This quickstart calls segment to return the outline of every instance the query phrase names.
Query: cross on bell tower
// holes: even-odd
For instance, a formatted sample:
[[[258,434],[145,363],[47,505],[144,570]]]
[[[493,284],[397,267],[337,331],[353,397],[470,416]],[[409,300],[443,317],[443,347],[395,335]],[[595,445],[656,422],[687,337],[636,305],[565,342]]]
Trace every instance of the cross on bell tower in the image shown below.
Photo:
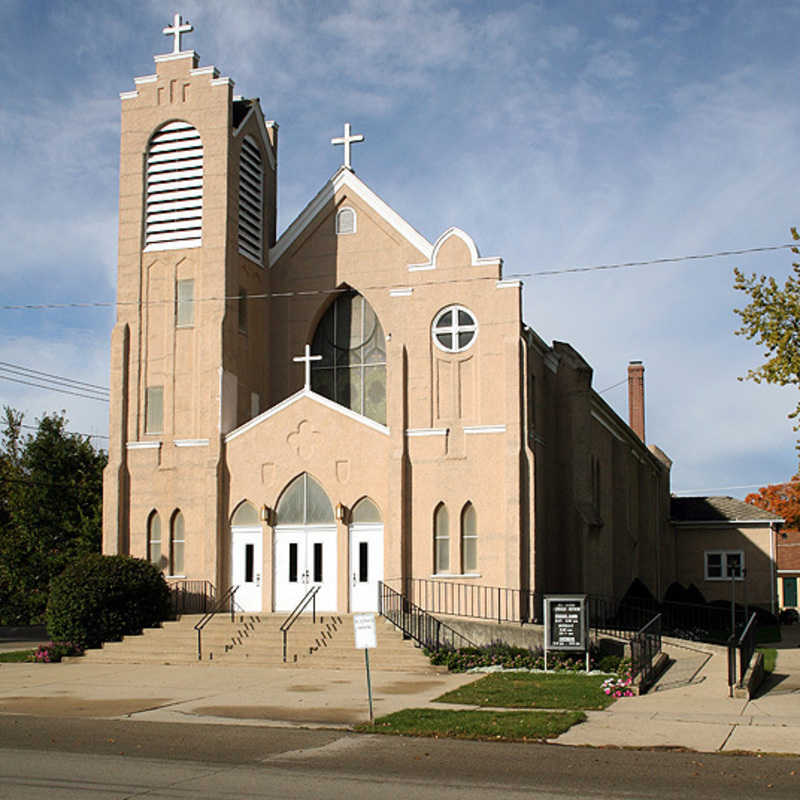
[[[181,52],[181,37],[182,35],[193,31],[193,27],[188,20],[182,22],[180,13],[174,13],[173,25],[165,27],[162,32],[166,35],[171,35],[174,37],[172,53],[176,54]]]

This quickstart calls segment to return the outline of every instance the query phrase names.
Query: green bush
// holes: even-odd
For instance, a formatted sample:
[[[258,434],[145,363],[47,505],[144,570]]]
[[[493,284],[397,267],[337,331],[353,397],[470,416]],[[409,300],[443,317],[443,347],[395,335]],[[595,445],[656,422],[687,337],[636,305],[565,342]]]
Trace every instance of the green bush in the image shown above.
[[[600,659],[598,666],[598,669],[604,672],[611,673],[615,673],[618,671],[622,658],[621,656],[612,654],[611,655],[607,655]]]
[[[530,649],[517,647],[500,642],[495,642],[489,645],[457,649],[443,648],[436,651],[426,651],[432,664],[447,666],[450,672],[463,672],[476,667],[500,666],[506,669],[516,668],[527,669],[544,669],[544,654],[542,648]],[[548,669],[555,671],[581,671],[585,669],[585,653],[579,653],[550,651],[548,655]],[[593,647],[590,651],[590,668],[595,668],[598,658],[598,653]]]
[[[139,634],[144,627],[154,627],[167,617],[169,609],[169,590],[161,572],[149,562],[127,556],[105,556],[93,553],[76,558],[51,584],[46,616],[48,634],[53,640],[74,642],[86,647],[98,647],[105,641],[116,641],[126,635]]]

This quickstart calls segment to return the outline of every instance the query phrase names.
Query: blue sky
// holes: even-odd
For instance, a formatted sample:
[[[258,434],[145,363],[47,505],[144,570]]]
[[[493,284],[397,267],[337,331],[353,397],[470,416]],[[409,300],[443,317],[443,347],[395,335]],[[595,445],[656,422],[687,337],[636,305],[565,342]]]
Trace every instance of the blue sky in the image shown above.
[[[800,105],[796,99],[800,5],[790,2],[633,2],[453,3],[419,0],[316,2],[79,2],[0,1],[2,87],[0,100],[0,270],[3,304],[113,301],[115,294],[120,91],[133,90],[133,77],[154,73],[153,55],[172,50],[161,30],[179,10],[196,28],[183,42],[236,81],[236,93],[260,97],[265,114],[279,123],[279,231],[284,229],[341,163],[341,150],[328,144],[348,119],[367,141],[353,148],[353,166],[366,183],[432,242],[452,224],[470,232],[483,255],[504,257],[506,275],[782,244],[800,219],[795,198],[800,152]],[[793,433],[787,417],[798,391],[736,380],[760,360],[759,348],[732,333],[739,325],[732,309],[745,301],[732,290],[733,267],[785,277],[792,263],[787,250],[606,271],[525,278],[524,319],[546,340],[568,341],[591,363],[598,391],[625,379],[628,360],[642,359],[646,367],[647,437],[673,458],[673,490],[745,495],[747,486],[785,480],[797,469]],[[0,312],[0,360],[107,386],[112,308]],[[65,409],[74,431],[107,434],[107,405],[0,380],[0,402],[26,411],[29,422],[45,411]],[[625,385],[602,394],[625,419],[628,415]]]

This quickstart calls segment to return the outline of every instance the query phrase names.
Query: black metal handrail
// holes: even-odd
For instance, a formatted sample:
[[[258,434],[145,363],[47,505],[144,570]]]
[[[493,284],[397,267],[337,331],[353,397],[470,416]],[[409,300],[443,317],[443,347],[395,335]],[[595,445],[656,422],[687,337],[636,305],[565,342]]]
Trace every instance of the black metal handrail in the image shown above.
[[[758,626],[757,619],[757,614],[753,613],[750,617],[738,641],[737,646],[739,657],[738,686],[743,686],[745,676],[756,647],[756,634]]]
[[[211,611],[207,612],[194,627],[197,632],[197,646],[198,660],[202,660],[202,632],[204,628],[215,615],[229,604],[230,610],[231,622],[233,622],[235,617],[235,594],[239,587],[238,585],[228,589]]]
[[[215,601],[216,589],[213,583],[207,580],[179,579],[168,579],[167,583],[170,591],[172,610],[175,615],[198,613],[206,614]]]
[[[662,641],[662,615],[658,613],[632,637],[630,643],[631,648],[632,676],[641,675],[641,683],[648,683],[653,676],[653,659],[661,651]]]
[[[294,623],[310,602],[312,603],[312,622],[316,622],[316,594],[321,590],[321,585],[314,585],[300,601],[295,608],[280,627],[283,637],[283,662],[287,661],[287,652],[288,632]]]
[[[455,649],[466,647],[478,647],[475,643],[452,628],[434,617],[397,591],[379,581],[378,589],[379,603],[378,613],[394,624],[407,637],[412,639],[420,645],[430,650],[438,650],[444,647]]]

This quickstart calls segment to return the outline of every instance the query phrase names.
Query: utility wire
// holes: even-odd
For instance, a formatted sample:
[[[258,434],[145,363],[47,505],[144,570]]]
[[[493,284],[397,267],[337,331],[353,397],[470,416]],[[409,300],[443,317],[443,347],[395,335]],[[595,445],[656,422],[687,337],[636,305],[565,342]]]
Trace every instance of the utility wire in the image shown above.
[[[66,431],[67,434],[80,436],[84,436],[90,438],[100,438],[107,439],[110,437],[108,435],[98,434],[94,434],[84,433],[72,431]],[[28,425],[26,424],[21,424],[20,427],[27,429],[39,431],[39,426]]]
[[[108,403],[109,397],[103,397],[87,394],[71,391],[51,385],[46,385],[29,381],[22,380],[5,375],[0,375],[0,379],[3,379],[30,386],[79,397],[86,399],[90,399]]]
[[[789,249],[797,247],[796,242],[778,245],[755,247],[673,257],[585,266],[567,267],[515,273],[503,276],[502,280],[507,280],[620,269],[635,267],[668,264],[694,260],[701,260]],[[175,304],[175,299],[148,301],[137,300],[129,301],[120,301],[20,304],[8,304],[0,305],[0,310],[31,310],[40,311],[75,308],[89,309],[168,304]],[[266,299],[276,299],[341,293],[351,291],[346,288],[260,293],[245,296],[247,300]],[[430,285],[444,285],[450,283],[461,283],[472,280],[495,280],[495,278],[478,277],[476,278],[456,279],[415,283],[414,287]],[[193,303],[208,302],[235,302],[241,300],[239,295],[200,298],[194,299]],[[365,290],[393,289],[407,288],[405,284],[384,284],[364,287]]]
[[[106,387],[81,381],[67,377],[51,374],[20,365],[13,364],[8,362],[0,361],[0,369],[9,370],[24,377],[31,377],[35,379],[39,379],[50,378],[71,388],[84,389],[91,391],[98,390],[103,393],[108,393],[109,389]]]
[[[628,377],[604,389],[597,391],[598,395],[604,393],[620,386],[628,382]]]

